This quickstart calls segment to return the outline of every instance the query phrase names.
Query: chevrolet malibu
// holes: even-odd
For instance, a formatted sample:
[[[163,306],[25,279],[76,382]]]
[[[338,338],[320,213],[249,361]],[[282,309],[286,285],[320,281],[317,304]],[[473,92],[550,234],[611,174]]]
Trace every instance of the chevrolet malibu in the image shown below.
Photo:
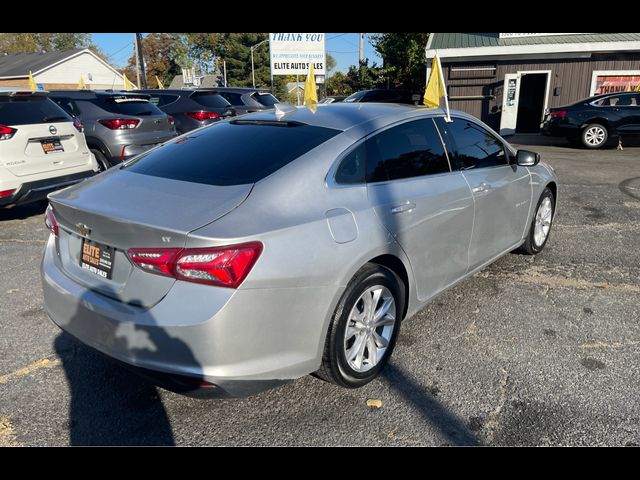
[[[510,251],[539,254],[548,240],[557,200],[556,174],[533,152],[515,149],[479,120],[457,111],[448,120],[442,111],[407,105],[341,103],[311,111],[305,108],[285,107],[228,120],[188,133],[82,183],[50,195],[44,222],[51,231],[41,266],[46,310],[54,323],[77,339],[168,389],[196,396],[246,396],[310,373],[347,388],[360,387],[376,377],[391,357],[401,323],[437,296]]]

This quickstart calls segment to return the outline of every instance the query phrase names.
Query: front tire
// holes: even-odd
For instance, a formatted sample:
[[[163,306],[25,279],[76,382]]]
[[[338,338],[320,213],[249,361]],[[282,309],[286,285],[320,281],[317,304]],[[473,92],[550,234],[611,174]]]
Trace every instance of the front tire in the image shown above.
[[[392,353],[400,327],[401,318],[404,311],[404,285],[395,273],[379,265],[366,263],[356,274],[347,287],[335,311],[327,334],[321,368],[314,375],[324,380],[348,388],[355,388],[363,386],[375,378],[385,366]]]
[[[580,137],[582,145],[586,148],[591,149],[597,149],[603,146],[607,141],[609,135],[606,127],[600,124],[594,124],[590,124],[583,128],[582,132]]]
[[[546,244],[550,234],[551,226],[555,212],[555,201],[554,196],[550,188],[546,187],[543,191],[540,197],[524,244],[520,247],[519,252],[530,255],[534,255],[540,253]]]

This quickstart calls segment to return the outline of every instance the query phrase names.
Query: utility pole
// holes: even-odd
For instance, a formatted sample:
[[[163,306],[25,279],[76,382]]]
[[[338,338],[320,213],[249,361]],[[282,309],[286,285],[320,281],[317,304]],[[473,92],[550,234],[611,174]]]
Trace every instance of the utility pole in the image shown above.
[[[134,33],[134,45],[136,64],[136,83],[139,87],[140,85],[140,70],[139,65],[138,40],[137,33]]]
[[[364,37],[365,33],[359,33],[360,38],[359,39],[359,64],[362,65],[364,58]]]
[[[227,87],[227,73],[226,64],[226,60],[223,60],[223,64],[224,80],[224,87]]]
[[[137,78],[139,87],[146,89],[147,87],[146,75],[143,56],[141,40],[141,33],[135,33],[136,56],[137,60]]]

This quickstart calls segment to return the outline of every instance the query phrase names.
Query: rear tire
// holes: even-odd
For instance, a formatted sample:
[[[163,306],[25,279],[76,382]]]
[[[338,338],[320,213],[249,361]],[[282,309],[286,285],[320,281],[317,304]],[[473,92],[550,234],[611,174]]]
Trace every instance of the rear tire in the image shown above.
[[[95,149],[91,149],[90,151],[92,152],[95,157],[99,167],[99,173],[100,173],[106,170],[110,167],[109,163],[105,156],[99,150]]]
[[[597,149],[606,144],[609,135],[606,127],[600,124],[593,123],[586,126],[583,129],[580,136],[581,143],[585,148],[592,149]]]
[[[551,229],[552,222],[555,214],[555,200],[552,192],[547,186],[541,194],[524,243],[518,250],[521,253],[532,255],[538,254],[542,251],[548,240]]]
[[[315,374],[319,378],[346,388],[355,388],[363,386],[375,378],[385,366],[391,356],[399,332],[402,313],[404,309],[404,284],[395,273],[379,265],[368,263],[358,271],[347,287],[336,308],[327,333],[321,367]]]

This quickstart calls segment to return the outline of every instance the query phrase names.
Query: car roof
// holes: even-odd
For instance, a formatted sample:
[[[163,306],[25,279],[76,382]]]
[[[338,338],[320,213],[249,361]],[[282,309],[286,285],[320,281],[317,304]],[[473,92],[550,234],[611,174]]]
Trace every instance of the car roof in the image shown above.
[[[276,110],[272,110],[241,116],[238,120],[286,121],[303,123],[309,125],[341,130],[345,130],[380,117],[385,118],[395,119],[399,116],[406,115],[411,116],[422,113],[434,115],[444,115],[443,109],[428,109],[423,106],[393,103],[340,103],[324,105],[319,104],[316,113],[305,107],[297,107],[281,116],[279,116]],[[451,112],[465,116],[466,114],[452,110]]]
[[[136,91],[112,90],[72,90],[55,90],[50,92],[50,96],[62,96],[76,99],[101,97],[116,96],[121,97],[121,96],[148,97],[150,96],[144,92],[138,93]]]
[[[272,93],[267,89],[256,88],[246,87],[213,87],[205,90],[210,90],[227,92],[236,93],[249,93],[253,92],[268,93]]]

